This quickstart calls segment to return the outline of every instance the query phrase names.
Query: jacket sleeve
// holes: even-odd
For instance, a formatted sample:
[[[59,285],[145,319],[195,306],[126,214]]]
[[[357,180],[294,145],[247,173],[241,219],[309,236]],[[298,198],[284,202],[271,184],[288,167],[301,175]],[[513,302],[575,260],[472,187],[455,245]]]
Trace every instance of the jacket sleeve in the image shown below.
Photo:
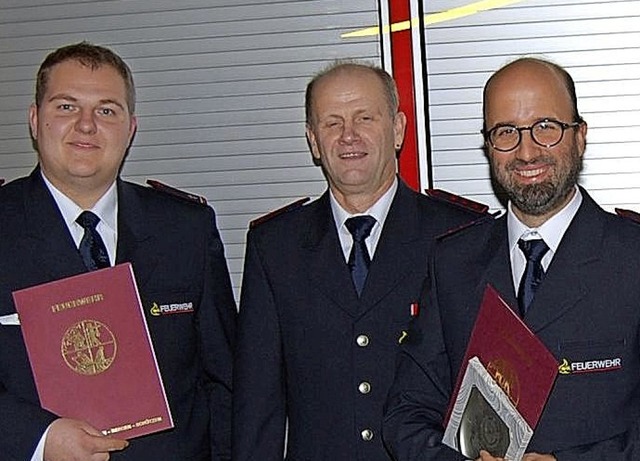
[[[205,260],[204,287],[198,315],[199,335],[205,371],[208,377],[212,461],[227,461],[231,459],[231,431],[232,367],[237,311],[222,242],[215,221],[215,216],[212,209],[208,207],[208,217],[207,254]]]
[[[640,459],[640,423],[636,422],[628,431],[606,440],[584,446],[574,447],[552,453],[558,461],[589,461],[597,459],[605,459],[608,461],[623,461]]]
[[[35,405],[20,400],[9,393],[0,385],[0,414],[2,415],[0,425],[0,449],[3,453],[2,457],[8,461],[30,460],[41,437],[50,423],[57,419],[55,415]]]
[[[250,231],[248,237],[240,305],[238,343],[234,363],[234,377],[235,389],[233,409],[233,461],[279,461],[283,460],[286,414],[284,364],[280,328],[274,295],[271,289],[268,269],[265,264],[254,231]]]

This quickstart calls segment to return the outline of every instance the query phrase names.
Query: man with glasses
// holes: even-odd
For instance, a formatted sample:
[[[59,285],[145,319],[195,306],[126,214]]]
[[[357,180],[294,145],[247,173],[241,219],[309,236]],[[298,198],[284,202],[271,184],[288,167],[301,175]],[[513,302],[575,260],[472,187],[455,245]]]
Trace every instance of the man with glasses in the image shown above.
[[[577,127],[585,123],[582,119],[572,123],[567,123],[552,119],[544,119],[534,123],[529,126],[518,127],[510,124],[498,125],[487,131],[482,131],[490,145],[496,150],[502,152],[508,152],[514,150],[520,143],[522,139],[522,131],[529,131],[533,141],[538,145],[549,148],[554,146],[561,142],[566,129]]]
[[[419,316],[400,353],[396,377],[387,402],[384,425],[385,441],[396,460],[463,460],[463,456],[441,443],[446,412],[486,285],[491,284],[552,353],[562,366],[523,460],[549,460],[640,459],[638,420],[640,413],[640,284],[636,283],[640,262],[640,227],[602,210],[577,183],[586,144],[587,126],[578,113],[573,80],[565,70],[551,62],[525,57],[503,67],[490,78],[484,89],[484,137],[493,179],[509,198],[507,213],[496,221],[487,221],[445,237],[437,244],[432,263],[431,284],[422,304],[429,307]],[[537,279],[537,291],[523,290],[521,281],[530,270]],[[481,451],[481,461],[498,459]],[[538,254],[527,259],[526,251]]]

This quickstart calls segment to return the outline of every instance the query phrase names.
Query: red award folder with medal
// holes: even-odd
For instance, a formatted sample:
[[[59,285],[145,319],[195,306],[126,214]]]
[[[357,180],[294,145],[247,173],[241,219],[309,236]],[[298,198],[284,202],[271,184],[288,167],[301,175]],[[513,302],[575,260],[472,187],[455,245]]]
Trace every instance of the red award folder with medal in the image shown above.
[[[38,393],[42,407],[60,416],[85,420],[104,433],[127,439],[171,428],[173,422],[138,292],[131,264],[127,263],[16,291],[13,295]]]
[[[467,348],[450,405],[443,442],[475,460],[479,449],[486,449],[498,458],[521,459],[541,415],[558,373],[558,362],[546,347],[511,308],[504,301],[493,287],[488,285],[485,290],[482,303]],[[497,434],[505,434],[501,441]],[[489,428],[487,434],[481,433]]]

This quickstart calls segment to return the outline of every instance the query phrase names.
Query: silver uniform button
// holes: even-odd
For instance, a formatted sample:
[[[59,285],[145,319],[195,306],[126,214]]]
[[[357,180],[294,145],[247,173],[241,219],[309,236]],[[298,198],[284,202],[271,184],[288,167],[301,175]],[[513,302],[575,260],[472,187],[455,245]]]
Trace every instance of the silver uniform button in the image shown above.
[[[369,337],[363,334],[364,335],[359,335],[356,340],[357,343],[359,347],[364,347],[368,346],[369,342]]]
[[[361,433],[361,437],[363,441],[370,441],[373,439],[374,435],[373,431],[370,429],[364,429]]]
[[[359,384],[358,389],[361,394],[368,394],[371,390],[371,386],[369,382],[364,381]]]

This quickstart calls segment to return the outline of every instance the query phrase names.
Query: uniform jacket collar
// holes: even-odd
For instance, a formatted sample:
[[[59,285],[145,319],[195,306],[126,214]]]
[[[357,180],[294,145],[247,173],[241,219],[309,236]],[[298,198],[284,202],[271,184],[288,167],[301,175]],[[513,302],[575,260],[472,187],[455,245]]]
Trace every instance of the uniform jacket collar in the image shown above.
[[[583,188],[583,201],[575,217],[569,226],[547,271],[544,281],[540,286],[524,320],[534,332],[540,331],[576,306],[587,293],[587,288],[583,274],[588,267],[598,263],[602,253],[606,213],[597,205]],[[487,283],[492,284],[501,294],[507,303],[517,311],[517,303],[511,275],[506,220],[505,215],[495,223],[484,251],[489,262],[484,276],[478,288],[478,297]]]
[[[38,260],[39,267],[46,268],[49,279],[57,279],[81,273],[86,271],[84,264],[54,200],[42,179],[39,167],[36,167],[27,179],[23,197],[27,238],[31,239],[34,249],[33,253]],[[155,263],[154,251],[148,251],[154,245],[150,227],[141,212],[144,208],[135,186],[118,179],[118,242],[116,254],[116,263],[140,261],[140,255],[146,255],[142,260],[147,268],[154,267]],[[151,271],[138,271],[138,273],[147,273]]]
[[[45,269],[48,279],[56,279],[78,274],[87,271],[59,210],[41,175],[39,167],[36,167],[27,179],[23,195],[25,215],[25,234],[30,240],[37,266]]]
[[[358,298],[352,284],[350,273],[341,251],[338,237],[331,210],[328,191],[312,205],[311,215],[303,235],[303,248],[308,252],[309,276],[312,282],[311,286],[316,286],[351,316],[359,317],[373,308],[391,291],[401,282],[407,272],[424,266],[424,262],[416,261],[416,252],[411,250],[412,243],[421,238],[416,194],[400,181],[382,232],[361,298]]]

